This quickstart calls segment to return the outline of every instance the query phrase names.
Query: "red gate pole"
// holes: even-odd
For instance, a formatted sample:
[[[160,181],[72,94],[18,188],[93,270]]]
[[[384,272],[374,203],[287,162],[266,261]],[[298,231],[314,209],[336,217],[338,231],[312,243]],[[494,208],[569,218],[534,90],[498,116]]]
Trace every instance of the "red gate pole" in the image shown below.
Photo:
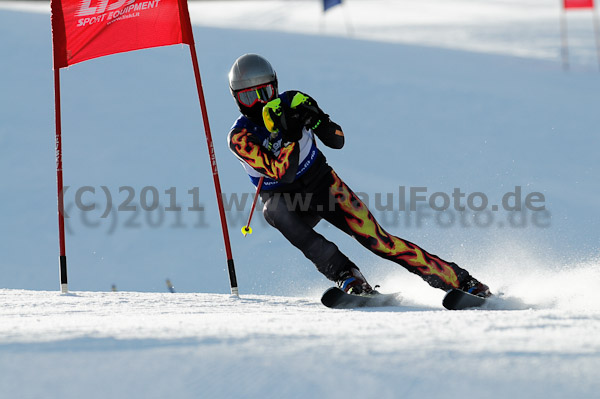
[[[60,287],[62,293],[68,293],[67,265],[66,254],[65,236],[64,211],[64,192],[62,166],[62,138],[60,98],[60,68],[55,68],[54,73],[55,99],[55,139],[56,161],[57,183],[58,227],[59,225],[59,246],[60,250],[59,255],[59,269]]]
[[[195,46],[192,39],[192,44],[189,45],[194,71],[199,100],[202,113],[203,120],[209,156],[211,164],[214,184],[218,205],[227,259],[227,263],[231,290],[231,294],[235,296],[239,296],[239,292],[230,242],[225,212],[223,204],[221,187],[219,178],[216,158],[208,119],[208,117],[199,69]]]

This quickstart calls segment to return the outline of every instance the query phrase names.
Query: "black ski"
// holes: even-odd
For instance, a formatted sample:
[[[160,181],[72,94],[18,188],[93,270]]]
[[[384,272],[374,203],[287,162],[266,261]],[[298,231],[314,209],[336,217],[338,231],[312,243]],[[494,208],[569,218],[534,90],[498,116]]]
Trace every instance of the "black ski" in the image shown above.
[[[348,294],[339,288],[337,287],[332,287],[325,291],[321,298],[322,304],[330,308],[344,309],[366,307],[375,307],[396,306],[400,306],[401,299],[398,293],[388,294],[383,294],[379,293],[368,295],[358,295]]]
[[[471,308],[481,307],[486,302],[485,298],[478,296],[456,289],[452,289],[448,291],[443,300],[443,305],[446,309],[453,310],[459,310]]]

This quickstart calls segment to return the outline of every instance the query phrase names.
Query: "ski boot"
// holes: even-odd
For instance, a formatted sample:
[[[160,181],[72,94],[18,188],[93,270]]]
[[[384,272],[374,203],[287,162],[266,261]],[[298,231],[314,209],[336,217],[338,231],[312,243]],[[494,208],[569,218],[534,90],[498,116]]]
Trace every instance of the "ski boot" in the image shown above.
[[[372,295],[378,293],[368,283],[365,278],[356,266],[351,266],[349,270],[344,271],[341,273],[337,282],[338,287],[348,294],[359,295]]]
[[[480,282],[476,278],[470,277],[460,285],[459,289],[468,293],[481,297],[486,298],[492,295],[490,291],[488,286]]]

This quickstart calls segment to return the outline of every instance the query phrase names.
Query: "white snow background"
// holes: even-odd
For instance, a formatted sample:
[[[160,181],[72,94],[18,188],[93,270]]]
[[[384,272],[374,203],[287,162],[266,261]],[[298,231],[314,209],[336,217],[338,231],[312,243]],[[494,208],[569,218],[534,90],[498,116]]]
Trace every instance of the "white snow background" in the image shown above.
[[[524,193],[543,192],[546,212],[492,212],[490,225],[467,215],[425,213],[373,212],[388,230],[468,269],[499,295],[484,310],[449,312],[440,307],[443,295],[403,269],[378,258],[330,226],[320,224],[318,230],[336,242],[384,292],[401,291],[406,307],[357,311],[333,311],[320,306],[319,295],[330,284],[256,212],[252,235],[245,238],[239,232],[249,212],[251,195],[242,211],[228,214],[241,299],[230,298],[225,259],[201,117],[187,45],[158,48],[94,59],[62,70],[63,154],[68,219],[67,250],[71,295],[59,295],[51,35],[48,3],[0,2],[0,167],[2,171],[0,222],[0,396],[9,398],[202,397],[282,398],[329,397],[417,398],[436,397],[597,398],[600,391],[600,283],[598,234],[600,85],[591,14],[580,10],[567,15],[571,47],[571,69],[563,72],[560,59],[559,1],[534,0],[440,1],[352,1],[323,15],[318,1],[190,2],[190,10],[223,191],[228,195],[253,192],[247,176],[226,147],[225,137],[238,112],[227,88],[227,73],[233,61],[245,52],[265,55],[278,71],[280,89],[299,89],[311,94],[344,130],[347,138],[343,151],[324,150],[329,161],[350,187],[369,196],[373,210],[377,193],[392,193],[397,204],[399,187],[427,187],[427,193],[484,192],[495,205],[518,185]],[[149,213],[140,207],[143,188],[156,187],[161,207]],[[84,204],[97,203],[95,211],[83,212],[75,205],[76,190],[87,185],[96,189],[83,195]],[[136,212],[116,211],[127,197],[121,186],[132,187]],[[182,212],[167,211],[173,186]],[[107,203],[102,185],[111,193],[114,208],[102,219]],[[190,211],[195,187],[204,212]],[[178,293],[167,293],[165,278],[172,280]]]

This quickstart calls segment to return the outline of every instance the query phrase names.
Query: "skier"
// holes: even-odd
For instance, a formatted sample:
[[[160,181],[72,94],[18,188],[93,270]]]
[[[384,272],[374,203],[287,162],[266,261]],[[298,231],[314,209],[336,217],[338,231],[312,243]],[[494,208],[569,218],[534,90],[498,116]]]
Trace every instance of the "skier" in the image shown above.
[[[350,235],[373,253],[398,264],[421,277],[432,286],[446,291],[455,288],[483,297],[491,296],[490,289],[454,263],[445,261],[410,242],[387,233],[378,223],[368,209],[327,163],[324,155],[317,147],[315,136],[327,147],[341,150],[345,140],[342,128],[320,109],[315,99],[299,91],[285,91],[279,95],[277,73],[266,59],[256,54],[245,54],[236,60],[229,73],[230,90],[242,115],[235,122],[228,136],[229,148],[241,162],[255,186],[263,176],[259,194],[264,205],[263,214],[267,222],[281,232],[289,242],[301,251],[325,277],[334,282],[347,293],[361,295],[376,293],[355,264],[332,243],[312,228],[323,219]]]

